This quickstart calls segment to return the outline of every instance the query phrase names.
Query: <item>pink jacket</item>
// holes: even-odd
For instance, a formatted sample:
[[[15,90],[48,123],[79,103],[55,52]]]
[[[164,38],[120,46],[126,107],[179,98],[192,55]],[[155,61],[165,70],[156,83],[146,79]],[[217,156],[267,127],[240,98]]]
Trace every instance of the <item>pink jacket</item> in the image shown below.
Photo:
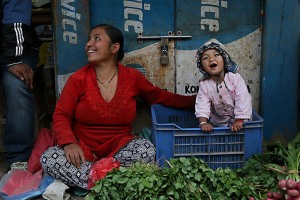
[[[252,115],[252,98],[243,79],[240,74],[228,72],[225,75],[224,81],[220,84],[218,84],[219,91],[218,93],[216,87],[216,83],[213,79],[208,79],[201,81],[199,87],[199,91],[197,95],[195,107],[195,114],[197,118],[204,117],[210,120],[214,125],[219,126],[227,126],[236,119],[251,119]]]

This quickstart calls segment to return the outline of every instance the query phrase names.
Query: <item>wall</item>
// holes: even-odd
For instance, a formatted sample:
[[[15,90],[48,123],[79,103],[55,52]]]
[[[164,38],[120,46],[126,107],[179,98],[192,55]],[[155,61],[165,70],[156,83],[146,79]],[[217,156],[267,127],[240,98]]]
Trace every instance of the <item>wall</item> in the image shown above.
[[[274,142],[280,140],[288,141],[298,134],[298,100],[299,78],[300,56],[300,0],[291,0],[287,1],[283,0],[265,0],[265,7],[264,28],[263,37],[261,83],[261,96],[260,101],[261,107],[260,111],[265,120],[264,127],[264,137],[266,141]]]
[[[187,0],[164,0],[158,1],[150,0],[138,1],[122,0],[108,1],[89,0],[89,3],[81,1],[56,0],[54,9],[56,28],[55,32],[58,96],[66,80],[71,73],[85,64],[86,60],[83,48],[90,27],[100,23],[107,23],[112,24],[121,29],[125,36],[126,56],[122,63],[132,66],[138,66],[149,80],[160,87],[177,93],[191,95],[196,93],[200,74],[195,64],[195,53],[198,47],[208,39],[213,37],[225,44],[240,67],[240,71],[251,91],[254,109],[265,118],[264,135],[265,141],[270,141],[275,134],[288,140],[296,133],[298,120],[298,102],[299,50],[299,22],[299,0],[250,0],[246,1],[234,0],[228,1],[222,0],[203,0],[199,1]],[[179,30],[184,35],[192,35],[191,39],[179,41],[170,39],[168,45],[169,64],[161,65],[160,60],[161,39],[138,41],[138,34],[145,36],[163,36],[169,33],[176,34]],[[73,59],[65,59],[71,55]]]

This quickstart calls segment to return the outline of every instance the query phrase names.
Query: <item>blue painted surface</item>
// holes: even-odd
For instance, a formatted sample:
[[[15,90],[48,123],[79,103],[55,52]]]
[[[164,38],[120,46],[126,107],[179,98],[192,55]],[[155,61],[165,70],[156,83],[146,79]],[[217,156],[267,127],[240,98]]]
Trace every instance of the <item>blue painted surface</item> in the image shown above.
[[[251,0],[243,1],[239,0],[221,1],[214,1],[217,5],[212,5],[215,3],[205,3],[202,1],[188,1],[176,0],[176,29],[182,31],[184,35],[192,35],[192,40],[187,40],[182,43],[177,43],[176,48],[185,50],[189,49],[197,49],[206,41],[213,37],[225,44],[235,41],[251,33],[260,28],[261,24],[261,18],[260,13],[262,6],[262,0]],[[210,29],[213,29],[204,23],[208,20],[211,20],[215,26],[214,32]]]
[[[91,17],[91,27],[101,23],[105,23],[113,25],[118,28],[122,31],[126,39],[124,44],[125,48],[125,52],[129,52],[135,50],[148,46],[160,40],[145,41],[140,44],[137,39],[138,33],[142,32],[144,36],[158,36],[168,35],[168,31],[174,31],[174,1],[166,0],[155,1],[153,0],[148,0],[139,2],[135,1],[112,0],[90,0],[91,10],[90,8]],[[129,24],[136,24],[136,29],[134,26]]]
[[[264,139],[268,141],[275,138],[280,135],[289,141],[297,134],[298,128],[298,100],[300,53],[300,0],[294,0],[287,1],[283,0],[265,0],[265,13],[262,55],[261,88],[261,95],[260,99],[261,113],[265,121],[264,128]]]
[[[90,0],[89,2],[83,1],[70,1],[56,0],[55,5],[55,24],[54,37],[56,48],[55,53],[56,58],[57,74],[60,75],[71,73],[86,64],[86,56],[84,48],[90,28],[100,23],[106,23],[111,24],[119,28],[123,32],[125,39],[125,52],[137,50],[159,41],[160,40],[145,40],[140,44],[137,39],[138,33],[142,32],[144,36],[166,36],[170,30],[176,33],[177,30],[181,30],[183,35],[192,35],[193,39],[178,43],[176,48],[181,49],[190,50],[198,48],[204,41],[211,37],[215,37],[219,39],[224,43],[231,42],[240,38],[256,30],[260,25],[260,18],[259,13],[261,4],[261,0],[251,0],[251,3],[242,3],[237,0],[233,0],[226,3],[226,8],[219,3],[219,5],[211,5],[202,3],[198,1],[180,1],[160,0],[159,2],[152,0],[139,2],[135,1],[112,0]],[[205,6],[211,6],[219,12],[218,20],[221,28],[216,32],[210,32],[206,26],[206,30],[201,30],[199,19],[216,19],[215,13],[207,11],[205,16],[201,17],[201,10]],[[245,10],[240,8],[247,8]]]
[[[90,27],[89,18],[89,4],[84,1],[73,1],[57,0],[52,4],[55,5],[54,19],[54,31],[55,53],[55,59],[57,70],[57,74],[59,75],[71,73],[78,69],[87,63],[86,54],[84,48],[86,42]]]
[[[105,23],[112,24],[122,30],[126,39],[125,47],[128,52],[142,48],[158,41],[159,40],[145,41],[142,43],[138,43],[136,38],[138,32],[143,32],[143,36],[159,36],[167,35],[169,31],[175,32],[181,30],[183,35],[191,35],[192,39],[177,44],[177,49],[191,50],[196,49],[205,41],[212,37],[217,38],[224,43],[232,42],[258,29],[261,25],[261,19],[260,12],[262,5],[262,0],[254,0],[242,1],[238,0],[224,1],[215,1],[219,5],[212,5],[208,3],[201,3],[201,1],[187,0],[179,0],[175,1],[165,0],[156,1],[152,0],[146,0],[139,2],[127,0],[128,1],[116,0],[112,1],[108,0],[90,0],[91,10],[91,26],[101,23]],[[215,32],[209,31],[208,25],[204,31],[201,28],[200,22],[207,19],[219,21],[219,30]],[[132,26],[128,30],[125,30],[125,25],[127,20],[131,20],[142,23],[143,30],[136,31]],[[136,14],[131,14],[125,17],[125,10],[131,7],[137,11],[140,15]],[[205,10],[205,7],[213,10],[216,12],[205,12],[205,15],[201,17],[201,9]],[[126,6],[124,2],[135,2],[136,7],[132,6]],[[151,8],[148,11],[147,7]],[[142,14],[142,20],[140,17]]]

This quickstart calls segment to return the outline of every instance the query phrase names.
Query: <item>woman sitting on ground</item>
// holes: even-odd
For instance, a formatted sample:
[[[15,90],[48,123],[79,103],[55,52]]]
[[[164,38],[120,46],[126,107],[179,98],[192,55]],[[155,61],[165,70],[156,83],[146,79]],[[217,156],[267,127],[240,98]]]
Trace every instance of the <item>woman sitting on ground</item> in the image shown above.
[[[89,64],[83,67],[70,76],[57,103],[53,117],[53,129],[58,145],[50,148],[45,151],[41,158],[41,163],[45,172],[54,177],[60,179],[68,185],[87,189],[88,183],[88,175],[91,167],[94,162],[102,158],[113,157],[123,166],[128,166],[136,162],[150,163],[155,161],[155,146],[149,141],[132,134],[132,125],[136,115],[136,97],[140,97],[145,101],[151,104],[161,104],[168,106],[184,109],[193,109],[195,104],[195,96],[184,96],[166,91],[155,86],[146,79],[144,75],[134,68],[126,67],[120,63],[124,55],[123,46],[123,36],[120,30],[110,25],[102,24],[95,27],[91,30],[85,49],[87,54]]]

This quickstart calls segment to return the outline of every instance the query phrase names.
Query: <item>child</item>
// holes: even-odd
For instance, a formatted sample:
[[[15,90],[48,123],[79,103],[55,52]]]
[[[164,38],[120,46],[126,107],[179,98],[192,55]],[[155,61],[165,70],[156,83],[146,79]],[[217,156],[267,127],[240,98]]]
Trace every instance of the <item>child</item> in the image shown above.
[[[220,42],[215,39],[211,39],[200,47],[197,52],[196,58],[197,60],[197,66],[203,75],[203,78],[200,82],[199,87],[199,91],[197,95],[195,107],[195,114],[199,121],[199,127],[204,131],[211,131],[214,126],[231,126],[231,131],[236,132],[240,130],[245,120],[250,120],[252,115],[252,98],[243,79],[239,73],[237,73],[238,66],[230,57],[228,53],[224,50],[224,46]]]

